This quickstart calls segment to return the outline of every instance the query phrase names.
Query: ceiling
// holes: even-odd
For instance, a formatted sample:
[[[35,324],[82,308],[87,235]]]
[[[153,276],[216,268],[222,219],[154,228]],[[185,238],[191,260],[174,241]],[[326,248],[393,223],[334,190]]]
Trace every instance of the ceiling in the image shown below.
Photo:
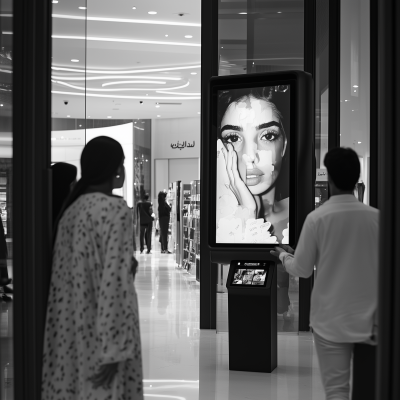
[[[52,102],[52,118],[83,118],[102,119],[161,118],[198,117],[200,109],[200,71],[201,47],[200,42],[201,0],[139,0],[135,1],[121,0],[108,1],[104,0],[57,0],[53,0]],[[158,12],[151,16],[148,11]]]

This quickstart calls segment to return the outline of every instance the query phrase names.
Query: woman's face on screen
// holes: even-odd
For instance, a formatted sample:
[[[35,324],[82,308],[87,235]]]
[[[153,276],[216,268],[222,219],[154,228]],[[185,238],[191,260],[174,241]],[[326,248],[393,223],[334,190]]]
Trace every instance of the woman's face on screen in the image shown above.
[[[286,149],[286,138],[281,126],[279,116],[274,110],[269,102],[265,100],[260,100],[253,97],[248,97],[236,103],[232,103],[228,108],[223,117],[221,124],[221,137],[224,144],[231,143],[238,155],[238,167],[241,178],[245,182],[252,194],[256,195],[261,194],[268,190],[275,182],[280,172],[283,156]]]

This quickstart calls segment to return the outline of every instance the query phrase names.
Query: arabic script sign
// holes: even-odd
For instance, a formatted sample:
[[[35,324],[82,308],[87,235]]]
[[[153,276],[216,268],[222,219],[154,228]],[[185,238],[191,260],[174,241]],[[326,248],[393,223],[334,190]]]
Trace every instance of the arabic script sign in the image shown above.
[[[177,149],[181,150],[185,148],[190,148],[195,147],[195,141],[192,142],[192,144],[188,142],[185,141],[181,143],[179,141],[176,143],[171,143],[171,148],[173,149]]]

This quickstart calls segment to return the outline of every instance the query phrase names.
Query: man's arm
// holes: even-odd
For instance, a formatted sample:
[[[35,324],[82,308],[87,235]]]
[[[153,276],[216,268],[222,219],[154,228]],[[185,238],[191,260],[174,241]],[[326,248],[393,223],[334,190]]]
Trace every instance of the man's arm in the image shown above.
[[[281,248],[278,247],[275,252],[270,252],[279,258],[288,273],[294,276],[305,278],[309,277],[312,275],[317,258],[318,250],[313,219],[308,216],[303,226],[294,256],[288,253]]]

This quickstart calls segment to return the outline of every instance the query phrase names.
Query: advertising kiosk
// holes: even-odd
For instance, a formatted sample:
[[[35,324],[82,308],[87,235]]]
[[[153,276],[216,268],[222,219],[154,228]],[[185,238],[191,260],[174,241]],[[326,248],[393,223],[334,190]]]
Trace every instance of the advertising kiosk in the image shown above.
[[[229,370],[260,372],[272,372],[277,366],[277,320],[276,316],[277,310],[277,277],[275,263],[271,261],[231,261],[229,274],[227,283],[229,308]]]
[[[228,290],[230,359],[229,366],[232,370],[271,372],[277,365],[276,312],[276,263],[280,261],[271,256],[270,251],[279,244],[288,244],[294,248],[306,216],[314,207],[314,165],[313,87],[311,75],[301,71],[286,71],[269,73],[216,77],[210,80],[207,116],[208,130],[202,128],[202,243],[208,243],[207,249],[202,246],[202,260],[210,260],[201,272],[201,295],[200,326],[204,327],[216,317],[208,314],[215,301],[214,266],[218,263],[231,265],[227,285]]]

